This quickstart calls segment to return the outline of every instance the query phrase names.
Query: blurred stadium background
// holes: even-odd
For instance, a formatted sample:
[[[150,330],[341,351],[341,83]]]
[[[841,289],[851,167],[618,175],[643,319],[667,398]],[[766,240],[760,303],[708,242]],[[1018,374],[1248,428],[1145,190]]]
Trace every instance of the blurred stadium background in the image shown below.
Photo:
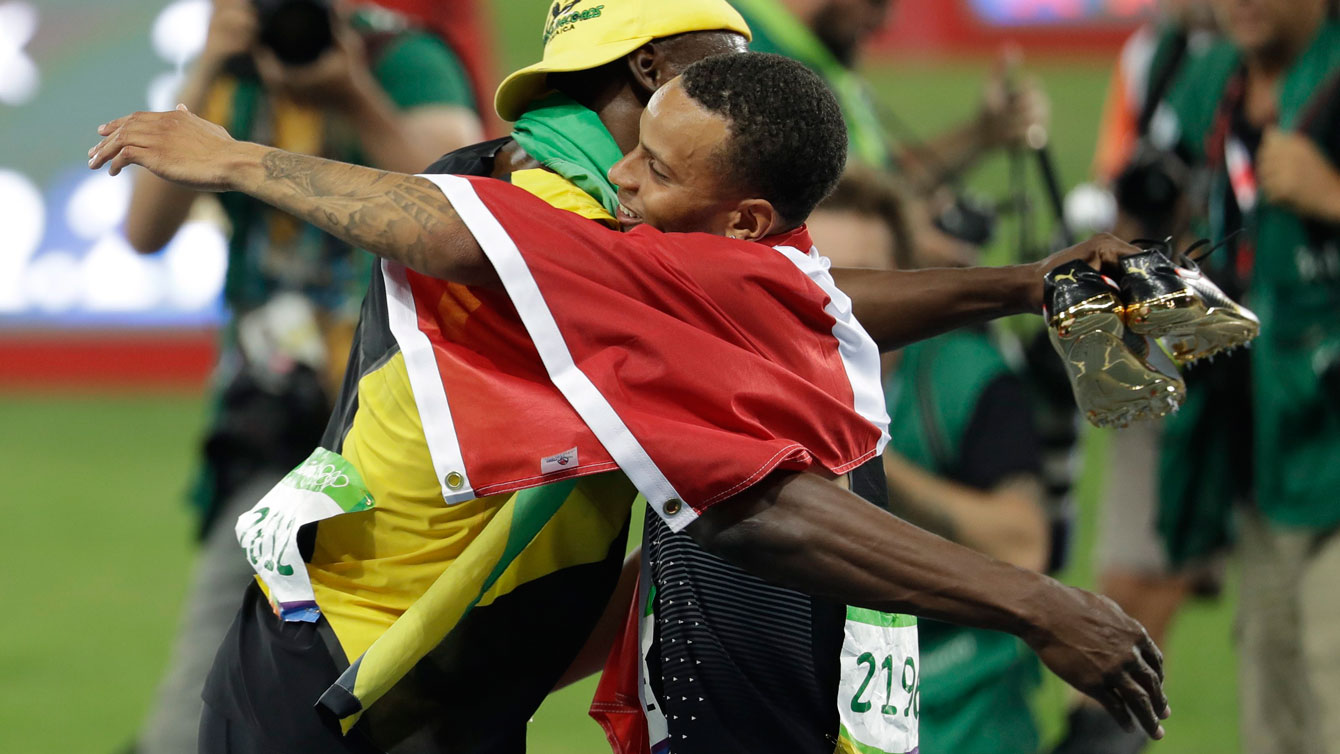
[[[100,122],[134,109],[167,109],[184,66],[204,39],[209,0],[0,0],[0,465],[8,491],[0,505],[9,538],[0,553],[7,612],[0,644],[0,752],[113,752],[126,744],[137,726],[167,653],[193,549],[191,519],[182,499],[204,419],[203,385],[212,361],[212,329],[220,319],[226,244],[220,230],[206,222],[188,224],[165,252],[141,258],[124,243],[120,229],[130,194],[128,179],[88,173],[83,156]],[[1053,104],[1052,146],[1064,186],[1086,180],[1104,92],[1116,48],[1151,4],[1150,0],[904,0],[866,66],[876,97],[921,135],[970,114],[979,94],[980,79],[998,48],[1011,39],[1022,46],[1029,70],[1044,82]],[[1179,621],[1167,650],[1172,659],[1169,690],[1175,712],[1166,742],[1153,748],[1164,754],[1237,751],[1230,603],[1194,605]],[[608,751],[599,730],[585,715],[591,683],[554,695],[532,723],[531,750],[540,754]],[[492,5],[497,74],[529,62],[539,55],[538,27],[548,0],[500,0]],[[1079,545],[1067,580],[1092,585],[1088,557],[1104,435],[1092,431],[1086,438]],[[1007,160],[996,158],[971,177],[973,187],[1002,198],[1009,188]],[[1057,723],[1065,693],[1055,686],[1042,699]],[[1013,231],[1007,222],[997,235],[996,258],[1008,258]]]

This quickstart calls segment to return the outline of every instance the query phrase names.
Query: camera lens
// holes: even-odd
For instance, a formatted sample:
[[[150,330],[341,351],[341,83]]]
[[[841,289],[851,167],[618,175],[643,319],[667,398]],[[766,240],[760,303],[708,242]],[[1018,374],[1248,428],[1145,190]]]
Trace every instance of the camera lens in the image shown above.
[[[330,10],[327,3],[316,0],[257,0],[256,5],[259,18],[259,38],[261,43],[270,48],[281,61],[288,65],[304,65],[312,62],[333,45]]]

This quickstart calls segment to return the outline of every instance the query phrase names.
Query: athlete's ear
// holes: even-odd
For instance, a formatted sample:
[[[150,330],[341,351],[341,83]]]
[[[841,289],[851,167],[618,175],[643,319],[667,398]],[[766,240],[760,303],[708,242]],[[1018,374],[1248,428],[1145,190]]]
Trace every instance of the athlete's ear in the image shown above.
[[[730,237],[745,240],[757,240],[781,231],[782,219],[771,203],[763,199],[746,199],[741,201],[728,217],[725,234]]]
[[[662,86],[675,77],[663,50],[659,49],[655,42],[648,42],[626,56],[632,81],[646,100]]]

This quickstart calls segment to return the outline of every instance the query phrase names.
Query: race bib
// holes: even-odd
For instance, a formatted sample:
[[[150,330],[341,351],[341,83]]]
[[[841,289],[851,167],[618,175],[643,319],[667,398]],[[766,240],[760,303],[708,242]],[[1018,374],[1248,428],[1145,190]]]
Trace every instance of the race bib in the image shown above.
[[[271,601],[280,617],[286,621],[315,622],[320,613],[297,541],[298,530],[304,525],[343,514],[368,510],[375,505],[358,471],[339,454],[318,447],[307,460],[290,472],[250,510],[239,517],[235,527],[236,536],[251,565],[268,589]]]
[[[919,695],[918,641],[915,617],[848,607],[844,642],[841,653],[838,707],[841,726],[837,754],[906,754],[917,751],[918,745]]]

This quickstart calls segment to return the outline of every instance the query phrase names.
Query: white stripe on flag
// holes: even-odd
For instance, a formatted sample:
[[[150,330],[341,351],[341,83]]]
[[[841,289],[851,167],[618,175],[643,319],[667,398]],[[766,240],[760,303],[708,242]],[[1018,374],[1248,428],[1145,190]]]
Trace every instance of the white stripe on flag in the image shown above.
[[[469,181],[463,177],[444,175],[421,175],[442,190],[492,263],[539,353],[551,380],[577,412],[614,460],[672,530],[680,531],[698,517],[689,505],[677,505],[674,514],[665,513],[665,503],[681,497],[598,389],[576,365],[551,312],[521,253],[506,231],[478,197]]]
[[[386,288],[389,327],[402,352],[411,387],[437,478],[445,502],[452,504],[474,499],[446,394],[431,343],[418,326],[418,315],[403,265],[384,259],[381,264]]]
[[[830,263],[816,248],[811,248],[808,254],[790,246],[775,247],[826,293],[830,300],[824,309],[835,321],[832,332],[839,344],[839,353],[853,393],[853,408],[880,430],[876,454],[881,453],[889,439],[888,429],[890,421],[887,411],[880,370],[880,353],[874,341],[854,317],[850,298],[838,288],[828,270]]]

